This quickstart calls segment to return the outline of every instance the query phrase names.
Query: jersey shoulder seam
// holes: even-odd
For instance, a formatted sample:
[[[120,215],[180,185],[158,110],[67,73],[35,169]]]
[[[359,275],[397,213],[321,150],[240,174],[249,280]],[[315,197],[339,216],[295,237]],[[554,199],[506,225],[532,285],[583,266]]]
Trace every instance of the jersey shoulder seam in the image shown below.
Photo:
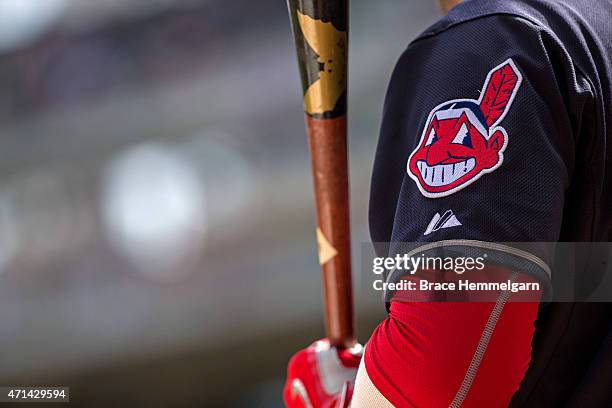
[[[432,38],[445,32],[452,28],[459,26],[463,24],[491,17],[510,17],[523,22],[540,30],[553,38],[557,43],[562,44],[562,42],[550,27],[547,26],[534,17],[507,11],[500,11],[498,12],[486,13],[474,16],[458,21],[453,22],[443,27],[433,30],[429,28],[415,39],[410,42],[406,48],[405,52],[413,45],[419,42]],[[568,54],[568,58],[572,61],[572,64],[577,74],[589,81],[589,85],[592,89],[593,84],[588,76],[580,66],[574,63],[574,58]]]
[[[415,39],[409,43],[408,47],[416,43],[436,36],[445,32],[452,28],[471,22],[491,17],[512,17],[518,20],[522,20],[532,25],[545,31],[550,32],[550,29],[536,19],[530,16],[526,16],[510,12],[497,12],[493,13],[489,13],[475,16],[450,23],[442,27],[433,29],[429,28],[421,34]]]

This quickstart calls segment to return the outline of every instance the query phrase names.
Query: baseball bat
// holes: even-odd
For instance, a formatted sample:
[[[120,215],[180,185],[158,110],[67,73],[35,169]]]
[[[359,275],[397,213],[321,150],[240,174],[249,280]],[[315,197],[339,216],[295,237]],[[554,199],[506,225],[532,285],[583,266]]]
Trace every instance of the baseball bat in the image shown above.
[[[355,342],[355,335],[352,296],[347,145],[347,77],[348,55],[348,0],[287,0],[294,36],[303,91],[305,118],[313,175],[317,220],[316,232],[323,283],[323,294],[327,337],[332,345],[341,348],[351,347]]]

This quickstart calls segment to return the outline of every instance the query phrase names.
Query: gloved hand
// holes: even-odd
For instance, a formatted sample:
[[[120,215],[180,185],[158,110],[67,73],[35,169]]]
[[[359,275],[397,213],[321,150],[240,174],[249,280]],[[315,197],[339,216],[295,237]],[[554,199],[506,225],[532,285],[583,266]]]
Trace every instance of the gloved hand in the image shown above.
[[[349,349],[340,350],[330,346],[328,339],[324,339],[315,342],[308,347],[296,353],[291,359],[288,366],[286,383],[284,389],[283,396],[285,404],[288,408],[347,408],[352,396],[355,378],[363,351],[362,345],[357,344]]]

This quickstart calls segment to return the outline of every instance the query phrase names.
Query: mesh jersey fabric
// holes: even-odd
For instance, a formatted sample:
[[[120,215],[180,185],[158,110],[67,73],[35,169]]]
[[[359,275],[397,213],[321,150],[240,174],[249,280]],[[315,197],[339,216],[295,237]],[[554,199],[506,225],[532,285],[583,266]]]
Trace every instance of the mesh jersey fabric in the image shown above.
[[[449,15],[428,29],[411,44],[401,57],[392,76],[385,103],[380,137],[373,172],[370,202],[370,232],[374,242],[402,241],[425,242],[453,239],[469,239],[485,241],[608,241],[612,232],[612,152],[609,148],[612,122],[612,27],[612,1],[470,0],[454,8]],[[522,82],[507,113],[499,124],[507,133],[507,143],[500,166],[450,194],[432,197],[422,194],[423,186],[409,174],[408,159],[418,147],[434,109],[445,102],[461,99],[479,101],[485,79],[492,69],[510,58],[521,73]],[[588,387],[583,383],[594,369],[603,370],[596,360],[610,329],[610,308],[608,304],[552,304],[540,309],[536,323],[533,357],[525,379],[513,400],[513,406],[555,406],[575,399],[574,390]],[[433,217],[451,210],[462,225],[425,234]],[[580,402],[600,406],[612,405],[610,393],[594,392],[590,395],[606,395],[595,401],[582,396]],[[591,377],[589,388],[598,387]]]

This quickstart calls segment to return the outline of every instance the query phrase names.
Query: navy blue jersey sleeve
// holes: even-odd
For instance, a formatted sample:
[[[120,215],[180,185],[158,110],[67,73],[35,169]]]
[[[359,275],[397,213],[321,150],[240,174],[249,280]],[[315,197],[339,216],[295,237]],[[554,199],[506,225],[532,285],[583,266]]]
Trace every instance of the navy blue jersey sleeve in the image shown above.
[[[370,202],[370,223],[372,239],[376,242],[433,242],[447,240],[466,240],[496,242],[553,242],[559,240],[565,197],[573,167],[575,141],[565,99],[566,75],[560,76],[557,69],[564,64],[562,52],[551,50],[538,26],[519,18],[507,15],[493,15],[461,23],[418,39],[402,55],[394,71],[386,98],[381,133],[375,161]]]

